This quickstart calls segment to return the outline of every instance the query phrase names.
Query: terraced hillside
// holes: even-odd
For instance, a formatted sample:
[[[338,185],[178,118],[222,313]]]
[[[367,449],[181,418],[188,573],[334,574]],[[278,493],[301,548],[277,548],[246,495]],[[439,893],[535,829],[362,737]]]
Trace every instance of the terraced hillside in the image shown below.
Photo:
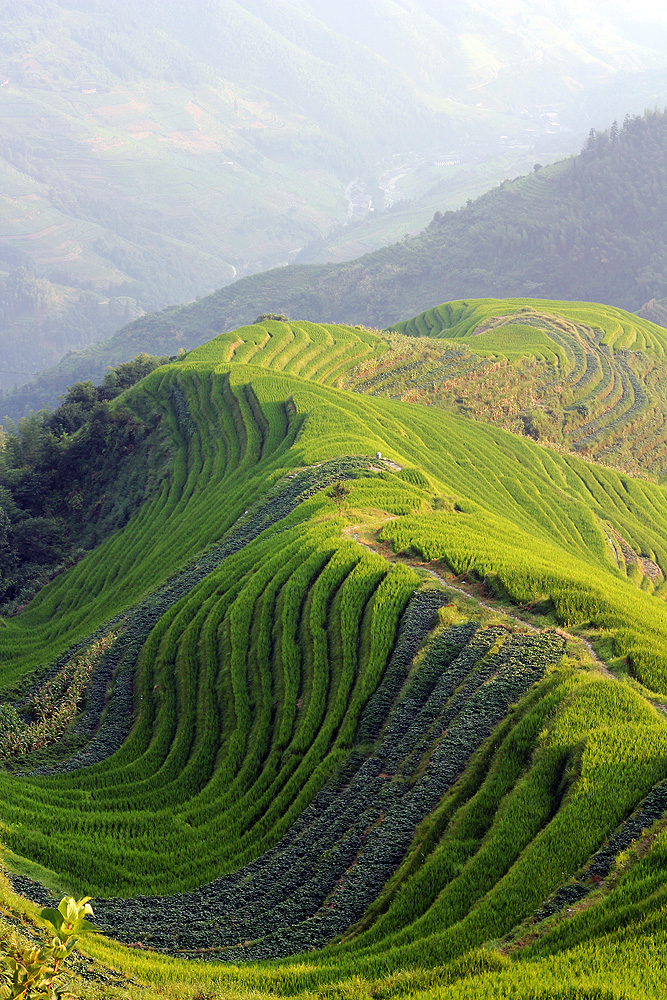
[[[0,753],[0,836],[7,875],[0,880],[4,908],[34,912],[15,892],[39,902],[56,892],[91,893],[105,937],[86,946],[94,962],[80,964],[81,988],[96,996],[388,998],[433,989],[436,996],[659,997],[667,981],[663,958],[667,724],[659,707],[667,697],[667,498],[663,489],[442,410],[335,388],[356,367],[388,356],[385,340],[357,329],[269,321],[222,336],[148,376],[111,405],[159,413],[171,436],[172,472],[125,527],[42,590],[21,614],[0,621]],[[655,568],[641,575],[615,539]],[[576,634],[593,641],[614,672],[602,667]],[[110,986],[106,964],[126,978]]]
[[[665,377],[666,329],[632,314],[608,306],[529,299],[484,299],[445,303],[393,328],[399,336],[387,336],[392,350],[379,359],[370,359],[360,364],[347,384],[362,392],[439,406],[572,451],[636,475],[648,475],[662,480],[667,473],[667,382]]]

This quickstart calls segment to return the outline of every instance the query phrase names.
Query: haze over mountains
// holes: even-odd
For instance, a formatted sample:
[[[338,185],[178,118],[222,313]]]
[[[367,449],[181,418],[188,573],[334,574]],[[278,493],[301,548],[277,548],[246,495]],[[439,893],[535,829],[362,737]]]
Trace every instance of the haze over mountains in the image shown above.
[[[142,351],[168,355],[196,346],[220,332],[253,322],[260,313],[279,313],[293,318],[388,327],[434,305],[451,299],[516,296],[597,301],[635,311],[644,306],[643,315],[661,324],[665,311],[659,301],[667,296],[667,194],[664,184],[664,165],[667,154],[667,114],[651,113],[644,117],[628,118],[620,127],[592,136],[578,156],[505,183],[456,212],[438,213],[423,233],[347,263],[319,265],[291,265],[244,278],[192,304],[144,316],[107,340],[64,358],[53,370],[3,395],[0,410],[14,417],[56,403],[58,396],[77,380],[103,378],[108,366],[130,359]]]
[[[336,3],[326,0],[183,3],[129,2],[114,7],[92,0],[10,0],[3,7],[4,62],[0,78],[0,174],[3,186],[0,214],[1,344],[5,386],[108,334],[140,312],[191,299],[246,274],[301,256],[303,260],[344,260],[421,229],[435,212],[461,203],[502,179],[580,147],[588,128],[667,99],[666,29],[653,14],[644,21],[620,5],[583,12],[571,3],[515,2],[442,4],[427,0]]]

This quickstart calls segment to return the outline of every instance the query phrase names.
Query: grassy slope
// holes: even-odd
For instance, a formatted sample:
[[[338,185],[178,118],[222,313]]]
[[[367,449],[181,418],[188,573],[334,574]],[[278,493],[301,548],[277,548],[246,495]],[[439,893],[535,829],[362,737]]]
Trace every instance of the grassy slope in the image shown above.
[[[398,552],[411,552],[475,578],[522,605],[538,602],[569,629],[593,628],[627,659],[646,688],[667,695],[667,612],[659,594],[640,589],[617,566],[606,533],[612,528],[667,571],[667,505],[662,488],[557,454],[496,429],[419,406],[353,394],[329,386],[356,364],[387,349],[379,339],[351,329],[269,323],[222,336],[150,377],[123,397],[126,405],[159,407],[172,429],[176,454],[172,478],[126,528],[45,589],[23,614],[0,627],[3,687],[12,687],[141,598],[225,533],[254,504],[267,505],[267,490],[296,469],[350,455],[371,458],[378,451],[413,473],[368,472],[353,481],[349,516],[388,521],[381,536]],[[12,863],[59,886],[130,893],[190,888],[261,853],[278,839],[349,751],[356,715],[380,680],[400,609],[420,578],[344,542],[332,503],[318,493],[181,596],[176,583],[173,607],[156,622],[139,661],[133,732],[121,751],[91,769],[47,777],[0,775],[3,840],[16,853]],[[601,906],[572,924],[572,932],[522,959],[478,948],[508,933],[579,868],[665,772],[666,723],[638,690],[570,663],[551,671],[478,753],[419,833],[411,854],[365,925],[350,942],[306,958],[246,967],[195,966],[133,953],[99,941],[90,952],[173,993],[209,987],[241,998],[248,990],[291,996],[314,990],[341,997],[433,987],[482,997],[513,988],[525,996],[528,984],[601,983],[636,995],[635,927],[658,940],[664,932],[661,900],[662,838]],[[353,637],[357,629],[361,661],[354,694],[344,697],[345,662],[336,662],[336,634]],[[341,613],[345,599],[354,608],[364,558],[376,595],[355,625]],[[653,959],[642,995],[658,996],[666,977],[660,960]],[[248,828],[238,802],[264,810]],[[352,716],[337,716],[336,689]],[[318,626],[317,607],[333,609]]]

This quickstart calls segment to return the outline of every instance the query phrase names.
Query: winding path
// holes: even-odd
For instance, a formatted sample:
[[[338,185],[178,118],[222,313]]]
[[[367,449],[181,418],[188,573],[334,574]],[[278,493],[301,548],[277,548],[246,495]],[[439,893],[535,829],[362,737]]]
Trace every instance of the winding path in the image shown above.
[[[408,563],[417,568],[425,570],[445,588],[456,592],[475,602],[481,607],[494,613],[501,613],[507,618],[537,633],[543,630],[539,627],[514,614],[510,613],[494,604],[480,598],[470,590],[446,580],[428,564],[413,562]],[[583,644],[602,673],[611,679],[618,680],[595,651],[590,641],[583,636],[571,633],[559,627],[555,630],[563,637]],[[378,554],[378,550],[360,539],[358,532],[353,529],[346,529],[347,533],[352,535],[355,541],[374,554]],[[382,552],[382,556],[389,561],[398,562],[398,557]],[[667,713],[667,705],[656,704],[660,708]]]

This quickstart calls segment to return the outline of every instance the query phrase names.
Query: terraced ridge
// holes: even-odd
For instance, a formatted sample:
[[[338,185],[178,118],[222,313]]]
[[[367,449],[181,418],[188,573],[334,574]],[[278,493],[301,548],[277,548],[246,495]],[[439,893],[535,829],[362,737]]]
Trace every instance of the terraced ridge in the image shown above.
[[[225,960],[192,967],[99,941],[95,953],[159,989],[222,996],[390,996],[432,986],[482,997],[569,983],[545,944],[528,970],[490,945],[513,934],[578,873],[667,774],[667,723],[644,696],[667,695],[666,496],[663,489],[438,409],[334,389],[342,367],[385,347],[364,330],[261,324],[220,338],[146,378],[115,405],[160,412],[175,458],[171,476],[125,528],[44,589],[22,614],[0,623],[2,697],[19,700],[75,649],[110,627],[122,633],[90,685],[86,750],[67,760],[67,743],[0,773],[0,835],[6,867],[59,888],[95,895],[101,920],[125,941],[147,940],[166,951]],[[610,886],[607,902],[569,932],[584,950],[570,959],[597,989],[612,972],[616,1000],[636,975],[643,920],[662,926],[667,849],[658,837],[630,888]],[[419,568],[422,561],[483,584],[488,593],[594,637],[613,665],[634,675],[624,684],[563,656],[563,635],[508,628],[441,592]],[[635,582],[609,541],[617,537],[660,575]],[[616,917],[630,932],[615,961],[604,929]],[[343,529],[375,531],[386,558],[352,541]],[[341,511],[322,488],[341,477],[351,488]],[[667,982],[661,959],[651,966]]]
[[[198,364],[209,361],[219,365],[221,361],[245,364],[304,377],[311,381],[327,385],[338,384],[353,367],[374,357],[381,356],[387,351],[387,346],[378,335],[359,327],[349,327],[290,321],[261,320],[256,324],[223,334],[192,353],[197,359]]]
[[[48,677],[33,688],[20,704],[24,709],[32,703],[38,703],[41,690],[61,674],[79,653],[110,633],[121,638],[104,656],[89,685],[87,703],[76,719],[72,731],[87,738],[84,746],[70,757],[63,746],[66,760],[33,770],[33,774],[68,773],[104,760],[119,750],[129,730],[132,713],[132,688],[134,668],[142,647],[158,621],[199,583],[221,566],[226,558],[237,553],[264,531],[280,521],[300,503],[334,482],[368,472],[368,461],[348,459],[332,461],[294,473],[285,481],[279,481],[258,509],[246,513],[219,544],[209,547],[204,554],[129,611],[123,613],[62,658],[55,666]]]
[[[48,867],[74,878],[85,864],[87,885],[94,878],[97,894],[112,886],[136,892],[197,886],[205,871],[209,877],[247,862],[284,834],[352,745],[359,714],[382,674],[402,608],[418,582],[414,574],[400,565],[393,567],[339,537],[340,523],[282,526],[272,533],[271,525],[282,523],[315,480],[317,490],[355,467],[337,462],[296,478],[271,501],[192,567],[117,622],[122,632],[114,648],[119,650],[100,678],[112,671],[116,689],[92,743],[56,769],[57,782],[32,775],[32,803],[25,798],[27,778],[12,781],[2,817],[15,828],[5,839],[11,849],[36,856]],[[139,717],[127,741],[118,746],[127,728],[127,681],[134,662],[134,704]],[[195,838],[198,867],[191,865]],[[94,771],[80,769],[98,760]],[[61,831],[55,841],[48,828]],[[220,847],[227,844],[228,861]]]
[[[611,464],[633,474],[648,474],[661,479],[667,474],[667,379],[665,372],[667,333],[663,328],[618,309],[590,304],[517,299],[513,300],[475,300],[443,304],[394,327],[400,336],[387,335],[393,353],[360,363],[347,385],[363,392],[440,405],[519,433],[562,445],[589,458]]]
[[[440,635],[407,682],[412,659],[428,630],[443,595],[428,591],[417,596],[406,613],[394,652],[382,681],[359,719],[358,746],[344,767],[296,821],[274,849],[231,875],[223,877],[187,896],[107,902],[98,907],[98,921],[113,934],[129,942],[139,939],[166,952],[194,955],[206,952],[233,961],[274,957],[322,947],[359,919],[381,890],[411,844],[415,826],[430,812],[464,769],[469,758],[517,699],[541,676],[549,662],[559,660],[565,643],[558,635],[510,636],[505,629],[476,629],[474,622],[448,629]],[[370,754],[361,747],[377,732],[376,744]]]

